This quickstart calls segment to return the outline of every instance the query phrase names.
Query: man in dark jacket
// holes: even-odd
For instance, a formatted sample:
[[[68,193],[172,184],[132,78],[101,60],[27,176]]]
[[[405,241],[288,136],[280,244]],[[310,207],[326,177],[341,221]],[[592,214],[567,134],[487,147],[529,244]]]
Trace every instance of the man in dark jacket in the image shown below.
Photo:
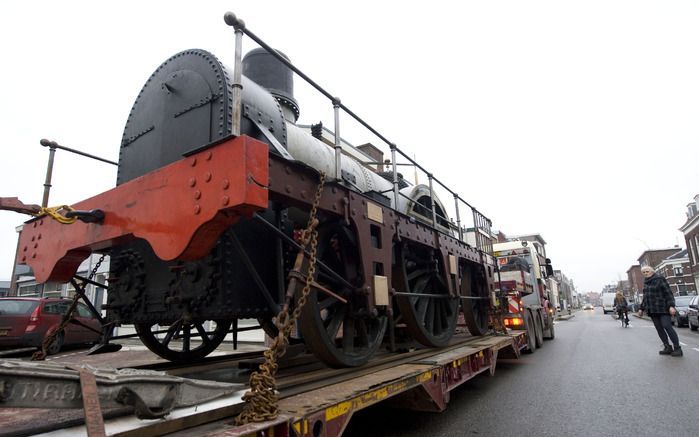
[[[647,266],[643,266],[641,272],[644,277],[643,300],[639,312],[639,316],[642,316],[644,312],[648,313],[652,320],[659,336],[665,348],[659,352],[661,355],[682,356],[683,352],[680,346],[678,336],[671,324],[671,317],[676,313],[674,297],[665,278],[655,273],[651,267]],[[669,344],[668,337],[672,342],[674,346],[674,350]]]

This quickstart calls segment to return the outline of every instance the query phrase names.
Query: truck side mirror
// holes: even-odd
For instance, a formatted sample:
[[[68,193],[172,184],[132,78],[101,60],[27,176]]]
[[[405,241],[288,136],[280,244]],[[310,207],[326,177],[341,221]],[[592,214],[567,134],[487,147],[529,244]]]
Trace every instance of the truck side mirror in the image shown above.
[[[545,269],[547,276],[552,276],[554,275],[554,271],[552,266],[551,261],[549,258],[546,258],[545,261]]]

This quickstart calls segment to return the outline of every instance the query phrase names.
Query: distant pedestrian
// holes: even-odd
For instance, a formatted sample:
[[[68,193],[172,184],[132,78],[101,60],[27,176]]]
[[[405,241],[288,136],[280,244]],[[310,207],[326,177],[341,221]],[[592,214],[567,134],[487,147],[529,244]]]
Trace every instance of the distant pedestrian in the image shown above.
[[[620,319],[623,320],[625,325],[627,326],[629,325],[628,310],[628,302],[620,291],[616,293],[614,304],[617,312]]]
[[[682,356],[683,353],[679,343],[679,338],[671,323],[671,317],[676,313],[674,297],[667,281],[664,277],[656,274],[652,268],[648,266],[643,266],[641,272],[644,278],[643,298],[639,312],[639,316],[642,316],[644,312],[648,313],[652,320],[659,336],[663,343],[664,349],[659,352],[661,355]],[[674,349],[669,345],[668,337],[673,343]]]

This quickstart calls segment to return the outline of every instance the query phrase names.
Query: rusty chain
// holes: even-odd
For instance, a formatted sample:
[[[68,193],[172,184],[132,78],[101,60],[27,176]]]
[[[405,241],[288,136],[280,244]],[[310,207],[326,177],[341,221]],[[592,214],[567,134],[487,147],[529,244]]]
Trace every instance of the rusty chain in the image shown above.
[[[292,330],[309,295],[315,273],[317,252],[317,229],[318,221],[316,217],[325,180],[325,173],[321,172],[318,186],[309,216],[308,223],[301,236],[302,247],[297,256],[294,270],[301,269],[305,256],[304,252],[306,247],[310,246],[308,262],[308,268],[303,289],[292,313],[289,315],[290,301],[294,294],[296,286],[296,280],[292,275],[287,290],[287,298],[284,306],[274,320],[278,332],[269,349],[264,352],[265,361],[260,366],[258,371],[252,373],[250,380],[250,390],[244,394],[243,399],[245,403],[243,410],[235,420],[236,425],[242,425],[252,422],[261,422],[274,419],[278,416],[278,395],[275,376],[278,369],[277,360],[283,356],[286,352]]]
[[[79,298],[84,295],[84,290],[77,290],[68,311],[64,315],[59,325],[53,329],[50,330],[44,338],[42,342],[41,349],[36,351],[32,356],[31,361],[37,361],[44,360],[48,354],[47,351],[59,334],[63,331],[70,321],[77,306]],[[102,255],[89,275],[87,279],[92,281],[92,279],[101,265],[106,255],[102,253]]]

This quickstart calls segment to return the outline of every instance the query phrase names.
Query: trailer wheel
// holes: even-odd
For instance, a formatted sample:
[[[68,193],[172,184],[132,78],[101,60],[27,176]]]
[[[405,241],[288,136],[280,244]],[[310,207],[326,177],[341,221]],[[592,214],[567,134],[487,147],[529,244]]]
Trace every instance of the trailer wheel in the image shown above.
[[[534,353],[536,349],[535,330],[534,323],[532,318],[531,313],[527,312],[525,316],[525,322],[527,334],[527,348],[524,352],[530,353]]]

